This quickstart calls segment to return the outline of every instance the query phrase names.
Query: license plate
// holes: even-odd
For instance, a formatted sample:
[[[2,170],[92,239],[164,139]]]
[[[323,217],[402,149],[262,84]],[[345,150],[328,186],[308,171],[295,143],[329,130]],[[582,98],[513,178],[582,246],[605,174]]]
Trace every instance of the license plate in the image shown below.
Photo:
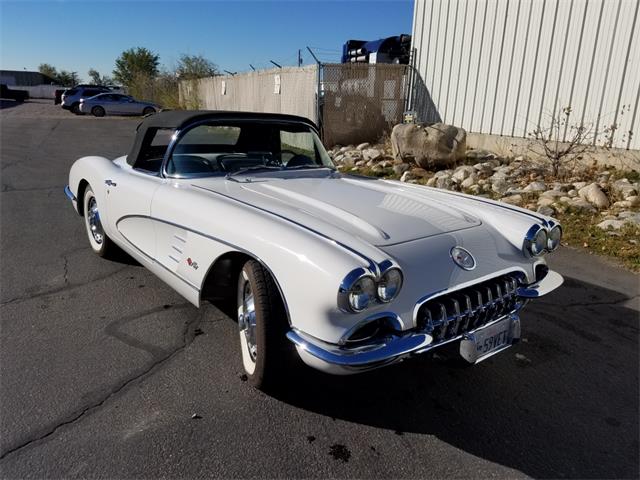
[[[460,348],[460,354],[468,361],[472,363],[476,363],[509,346],[512,344],[515,336],[519,336],[519,320],[509,317],[507,317],[502,320],[495,323],[490,326],[480,329],[467,336],[461,341]]]

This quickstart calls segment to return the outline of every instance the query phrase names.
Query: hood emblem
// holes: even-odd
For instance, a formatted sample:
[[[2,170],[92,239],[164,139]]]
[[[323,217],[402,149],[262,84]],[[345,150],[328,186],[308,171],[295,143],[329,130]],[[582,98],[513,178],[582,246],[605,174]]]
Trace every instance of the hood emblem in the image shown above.
[[[465,249],[458,246],[456,246],[451,249],[450,253],[451,257],[456,264],[461,268],[465,270],[472,270],[476,267],[476,263],[475,259],[471,253]]]

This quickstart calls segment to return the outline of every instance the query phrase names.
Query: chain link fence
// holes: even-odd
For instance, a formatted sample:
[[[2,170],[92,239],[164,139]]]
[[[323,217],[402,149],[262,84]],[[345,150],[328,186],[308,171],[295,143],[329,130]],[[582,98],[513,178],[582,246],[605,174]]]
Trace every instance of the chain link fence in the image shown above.
[[[402,122],[410,84],[410,68],[405,65],[381,64],[323,64],[321,69],[320,122],[324,143],[329,147],[338,144],[346,145],[366,141],[375,141],[392,129],[395,124]]]

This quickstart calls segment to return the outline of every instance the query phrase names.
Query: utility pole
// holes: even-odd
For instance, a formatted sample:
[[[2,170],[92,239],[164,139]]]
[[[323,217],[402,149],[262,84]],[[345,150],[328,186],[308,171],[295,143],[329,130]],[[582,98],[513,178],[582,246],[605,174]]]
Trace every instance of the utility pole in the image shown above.
[[[281,68],[282,68],[282,66],[272,60],[268,60],[271,61],[269,62],[275,65],[276,67]]]
[[[298,49],[298,67],[300,67],[302,66],[302,62],[301,51],[302,50]]]

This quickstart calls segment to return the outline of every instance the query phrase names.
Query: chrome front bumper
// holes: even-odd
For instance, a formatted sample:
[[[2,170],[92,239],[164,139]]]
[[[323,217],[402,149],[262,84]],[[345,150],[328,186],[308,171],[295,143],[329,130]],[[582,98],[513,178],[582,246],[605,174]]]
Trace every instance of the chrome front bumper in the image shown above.
[[[72,202],[74,209],[75,209],[77,213],[78,211],[77,199],[73,193],[70,189],[68,185],[64,187],[64,190],[65,196]]]
[[[527,300],[545,295],[561,285],[564,279],[557,272],[549,271],[543,280],[534,284],[517,288],[516,296],[521,299],[513,310],[479,327],[440,341],[425,331],[415,330],[390,334],[378,339],[374,342],[358,346],[344,346],[327,343],[294,329],[287,333],[287,337],[296,347],[303,361],[311,366],[328,373],[339,374],[350,374],[382,367],[402,360],[410,356],[420,354],[456,341],[472,340],[474,334],[507,318],[511,319],[512,344],[520,338],[520,321],[517,313]],[[468,356],[467,360],[472,361],[474,357]]]

